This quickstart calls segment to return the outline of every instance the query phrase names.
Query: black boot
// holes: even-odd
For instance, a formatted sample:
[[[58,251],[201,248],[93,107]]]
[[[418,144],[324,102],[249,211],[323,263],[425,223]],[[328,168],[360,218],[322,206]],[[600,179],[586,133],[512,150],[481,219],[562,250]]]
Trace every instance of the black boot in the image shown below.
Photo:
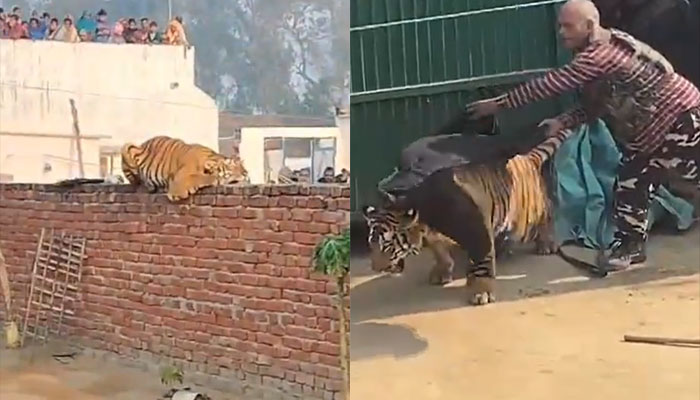
[[[611,252],[607,260],[608,268],[614,271],[624,270],[632,266],[644,263],[647,259],[646,255],[645,242],[644,240],[625,235],[616,238],[612,245]]]

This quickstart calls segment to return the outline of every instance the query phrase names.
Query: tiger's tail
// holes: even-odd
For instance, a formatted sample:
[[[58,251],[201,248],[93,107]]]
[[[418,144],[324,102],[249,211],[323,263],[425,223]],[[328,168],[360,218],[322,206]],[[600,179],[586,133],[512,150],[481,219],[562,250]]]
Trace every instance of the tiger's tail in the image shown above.
[[[573,130],[560,130],[556,135],[549,137],[525,154],[519,154],[509,159],[506,166],[513,180],[507,208],[510,214],[508,218],[512,223],[512,231],[514,236],[530,240],[536,232],[534,221],[543,221],[551,216],[551,203],[548,197],[547,186],[542,174],[542,165],[551,158],[564,141],[572,135]]]
[[[560,145],[575,133],[572,129],[565,129],[560,131],[555,135],[548,138],[524,155],[539,170],[544,163],[549,160],[560,147]],[[558,246],[557,254],[565,261],[575,267],[586,270],[593,276],[601,278],[607,276],[608,273],[607,268],[604,264],[604,259],[603,248],[599,249],[595,263],[589,263],[567,254],[563,250],[563,246]],[[604,225],[602,219],[598,226],[598,237],[602,238],[602,229]]]
[[[566,140],[574,134],[574,131],[570,129],[563,129],[553,136],[546,139],[524,155],[531,160],[538,169],[547,161],[548,161]]]

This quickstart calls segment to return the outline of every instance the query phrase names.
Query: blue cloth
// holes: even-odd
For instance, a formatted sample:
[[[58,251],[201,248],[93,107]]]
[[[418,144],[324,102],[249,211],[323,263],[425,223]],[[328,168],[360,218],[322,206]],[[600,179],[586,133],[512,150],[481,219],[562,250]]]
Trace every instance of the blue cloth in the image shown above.
[[[39,24],[39,27],[42,33],[42,38],[46,38],[47,32],[49,27],[48,26],[42,19]]]
[[[555,197],[558,204],[555,213],[555,235],[559,242],[578,241],[587,247],[600,248],[598,233],[599,224],[603,222],[602,233],[603,247],[607,248],[608,244],[612,241],[616,228],[611,219],[612,213],[613,187],[621,155],[616,146],[608,129],[601,120],[593,124],[582,126],[578,133],[566,141],[557,152],[554,158],[554,166],[557,178]],[[653,196],[649,211],[649,226],[667,216],[673,216],[679,230],[688,229],[693,222],[693,206],[688,202],[672,194],[662,186]]]
[[[87,33],[93,36],[95,35],[97,27],[97,20],[93,19],[86,16],[81,16],[81,18],[77,21],[76,26],[77,32],[79,33],[84,30]]]
[[[35,40],[43,40],[45,36],[45,31],[40,27],[32,28],[30,27],[28,31],[30,39]]]

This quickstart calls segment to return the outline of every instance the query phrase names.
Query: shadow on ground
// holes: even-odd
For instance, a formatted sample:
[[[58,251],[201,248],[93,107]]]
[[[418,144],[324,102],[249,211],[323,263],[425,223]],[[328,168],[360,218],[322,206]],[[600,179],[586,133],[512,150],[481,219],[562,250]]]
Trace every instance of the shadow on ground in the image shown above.
[[[428,344],[408,327],[375,321],[398,316],[468,307],[466,301],[464,269],[456,267],[456,280],[445,287],[432,286],[427,283],[428,273],[434,261],[431,254],[425,253],[407,260],[405,271],[402,276],[378,275],[371,271],[366,253],[361,250],[365,237],[353,236],[354,250],[351,260],[351,305],[352,359],[356,360],[389,354],[404,357],[424,351]],[[531,246],[516,250],[512,256],[501,259],[498,265],[497,302],[512,302],[531,297],[550,296],[579,291],[587,291],[620,286],[636,285],[665,278],[690,276],[700,272],[700,229],[696,228],[682,233],[662,231],[652,235],[648,248],[649,259],[645,267],[611,275],[603,279],[590,278],[585,272],[574,268],[557,256],[534,256]],[[593,262],[596,251],[566,247],[575,256]],[[465,256],[456,252],[455,257],[458,267]],[[398,335],[410,337],[410,340],[397,340]]]
[[[351,354],[351,362],[369,357],[381,355],[390,355],[397,359],[407,357],[421,352],[427,348],[427,341],[416,334],[414,329],[408,326],[397,324],[391,324],[372,322],[365,322],[363,323],[353,323],[351,327],[351,334],[357,337],[376,338],[376,341],[371,341],[362,346],[352,349]],[[392,338],[391,342],[382,339],[384,338]]]

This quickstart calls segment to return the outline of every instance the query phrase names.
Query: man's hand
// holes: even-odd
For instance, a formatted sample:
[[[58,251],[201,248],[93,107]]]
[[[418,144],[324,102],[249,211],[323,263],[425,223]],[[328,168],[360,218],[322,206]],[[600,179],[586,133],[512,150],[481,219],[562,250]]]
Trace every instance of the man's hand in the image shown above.
[[[553,118],[551,119],[545,119],[537,126],[540,127],[546,126],[545,134],[547,137],[551,137],[555,135],[560,131],[564,129],[563,123],[559,119]]]
[[[499,111],[500,107],[496,99],[488,99],[474,102],[467,105],[465,110],[467,114],[470,119],[475,120],[488,116],[492,115]]]

